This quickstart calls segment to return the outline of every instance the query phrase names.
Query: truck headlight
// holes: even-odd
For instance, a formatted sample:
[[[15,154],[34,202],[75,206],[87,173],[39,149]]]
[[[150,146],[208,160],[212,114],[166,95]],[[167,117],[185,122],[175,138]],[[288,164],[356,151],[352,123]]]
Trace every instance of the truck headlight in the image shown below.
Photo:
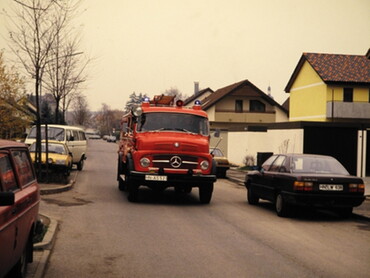
[[[200,164],[201,169],[203,170],[207,170],[209,167],[209,162],[207,160],[203,160]]]
[[[140,159],[140,165],[145,168],[149,167],[150,165],[150,160],[146,157],[144,157]]]

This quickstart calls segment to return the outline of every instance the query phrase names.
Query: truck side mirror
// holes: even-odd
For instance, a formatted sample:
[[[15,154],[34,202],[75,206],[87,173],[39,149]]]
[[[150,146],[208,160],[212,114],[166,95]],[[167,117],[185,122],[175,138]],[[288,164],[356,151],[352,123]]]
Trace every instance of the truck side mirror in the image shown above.
[[[14,192],[0,192],[0,206],[6,206],[13,205],[15,201],[15,196]]]

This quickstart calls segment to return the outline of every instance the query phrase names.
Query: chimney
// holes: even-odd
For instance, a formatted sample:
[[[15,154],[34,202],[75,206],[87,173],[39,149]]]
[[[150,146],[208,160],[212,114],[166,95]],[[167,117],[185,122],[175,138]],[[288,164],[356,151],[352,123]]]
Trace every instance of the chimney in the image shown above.
[[[199,90],[199,82],[194,82],[194,95],[198,94]]]

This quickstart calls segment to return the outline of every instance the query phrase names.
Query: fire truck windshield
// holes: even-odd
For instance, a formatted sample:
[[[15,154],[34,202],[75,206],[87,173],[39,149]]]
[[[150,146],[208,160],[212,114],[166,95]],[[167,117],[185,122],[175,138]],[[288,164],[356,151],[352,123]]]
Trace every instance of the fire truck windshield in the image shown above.
[[[209,135],[209,128],[208,119],[204,117],[199,116],[190,114],[178,113],[170,113],[155,112],[151,113],[145,113],[140,116],[137,127],[137,132],[150,132],[169,131],[182,132],[202,135],[207,136]]]

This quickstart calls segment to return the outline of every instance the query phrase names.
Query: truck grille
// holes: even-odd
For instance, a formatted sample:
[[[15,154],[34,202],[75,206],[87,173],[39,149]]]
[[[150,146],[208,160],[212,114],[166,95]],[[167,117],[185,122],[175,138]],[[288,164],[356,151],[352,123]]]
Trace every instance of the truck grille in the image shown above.
[[[175,155],[170,154],[172,155],[154,155],[153,158],[153,167],[164,168],[185,169],[197,169],[198,163],[198,158],[193,156]]]

